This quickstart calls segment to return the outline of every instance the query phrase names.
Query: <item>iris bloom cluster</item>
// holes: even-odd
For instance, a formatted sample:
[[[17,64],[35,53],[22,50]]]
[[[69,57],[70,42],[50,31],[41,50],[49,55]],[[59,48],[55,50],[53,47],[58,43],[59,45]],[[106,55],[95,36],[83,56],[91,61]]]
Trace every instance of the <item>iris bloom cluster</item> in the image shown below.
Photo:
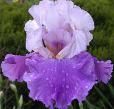
[[[71,0],[59,0],[55,1],[47,0],[42,0],[38,5],[34,5],[28,10],[33,19],[28,21],[25,25],[26,39],[26,49],[30,52],[24,56],[14,55],[10,54],[6,55],[5,59],[1,65],[3,73],[8,78],[12,81],[16,80],[20,82],[25,81],[27,85],[30,92],[29,95],[33,100],[37,100],[42,102],[47,107],[53,108],[55,106],[61,109],[66,109],[70,105],[72,100],[76,99],[80,102],[86,99],[88,93],[96,83],[101,82],[106,83],[110,80],[113,67],[110,60],[106,61],[101,61],[97,60],[97,58],[92,56],[88,51],[87,53],[87,47],[93,38],[91,31],[94,30],[94,22],[90,14],[74,4]]]

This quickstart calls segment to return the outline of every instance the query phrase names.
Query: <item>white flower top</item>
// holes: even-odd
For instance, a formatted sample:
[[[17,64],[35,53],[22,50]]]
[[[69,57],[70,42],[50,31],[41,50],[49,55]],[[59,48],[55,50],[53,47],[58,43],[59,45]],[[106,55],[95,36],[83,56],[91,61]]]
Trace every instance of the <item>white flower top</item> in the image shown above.
[[[69,0],[70,1],[64,0],[53,1],[47,0],[42,0],[44,1],[40,1],[39,5],[35,5],[33,6],[29,9],[29,13],[33,16],[33,20],[29,20],[25,25],[25,30],[27,35],[26,42],[26,49],[30,52],[32,51],[37,52],[46,58],[60,58],[58,59],[65,58],[71,58],[76,55],[83,51],[85,51],[89,43],[92,39],[93,38],[91,33],[89,32],[94,29],[94,23],[92,18],[89,13],[83,10],[79,7],[73,4],[73,2]]]

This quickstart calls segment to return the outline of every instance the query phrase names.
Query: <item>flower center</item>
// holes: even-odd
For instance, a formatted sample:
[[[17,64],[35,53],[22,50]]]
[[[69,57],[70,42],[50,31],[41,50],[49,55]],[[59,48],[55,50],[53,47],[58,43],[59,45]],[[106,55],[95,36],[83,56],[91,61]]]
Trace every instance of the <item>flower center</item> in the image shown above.
[[[43,36],[43,41],[44,47],[46,47],[50,52],[51,50],[51,52],[53,56],[52,57],[56,58],[56,57],[61,50],[65,48],[65,46],[67,46],[70,42],[72,38],[72,29],[68,26],[70,25],[65,25],[65,27],[59,29],[55,29],[48,31],[47,29],[45,33]]]
[[[51,44],[46,42],[45,45],[53,54],[55,58],[56,56],[65,46],[65,44],[61,41],[59,42],[55,42],[51,43]]]

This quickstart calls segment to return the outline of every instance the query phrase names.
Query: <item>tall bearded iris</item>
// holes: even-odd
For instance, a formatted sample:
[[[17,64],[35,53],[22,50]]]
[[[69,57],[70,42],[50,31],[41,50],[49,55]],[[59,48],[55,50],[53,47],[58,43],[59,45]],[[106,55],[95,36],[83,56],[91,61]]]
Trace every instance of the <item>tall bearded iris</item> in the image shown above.
[[[10,80],[25,81],[30,91],[30,97],[34,100],[38,100],[44,103],[46,107],[51,107],[55,106],[61,109],[67,109],[68,105],[70,105],[72,100],[77,99],[80,103],[85,99],[93,85],[101,81],[106,83],[110,80],[113,67],[110,60],[106,61],[99,61],[89,53],[86,51],[87,47],[92,39],[92,35],[90,31],[94,29],[94,23],[92,18],[89,13],[83,10],[79,7],[73,4],[73,2],[69,0],[56,0],[58,1],[43,0],[37,5],[32,6],[29,10],[29,12],[32,16],[34,20],[29,20],[25,25],[25,29],[27,37],[26,38],[26,48],[30,53],[25,56],[17,56],[10,54],[7,55],[5,59],[1,64],[2,68],[3,74],[9,78]]]

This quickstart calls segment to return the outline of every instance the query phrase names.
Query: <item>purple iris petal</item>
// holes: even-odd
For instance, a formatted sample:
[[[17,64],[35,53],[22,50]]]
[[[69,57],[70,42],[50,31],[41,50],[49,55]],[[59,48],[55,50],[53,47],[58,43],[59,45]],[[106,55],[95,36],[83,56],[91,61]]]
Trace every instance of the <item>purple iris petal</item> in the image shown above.
[[[95,71],[96,69],[96,74],[98,78],[98,80],[104,82],[106,85],[111,78],[113,76],[111,74],[113,70],[113,65],[112,65],[110,60],[106,61],[107,62],[101,61],[97,61],[99,60],[95,59],[95,66],[96,64],[95,68],[96,67]]]
[[[46,59],[36,53],[28,54],[25,56],[21,56],[7,55],[5,59],[2,63],[2,70],[5,76],[6,76],[11,80],[16,80],[20,81],[24,80],[27,84],[30,91],[30,97],[36,100],[42,101],[47,107],[51,106],[52,107],[54,103],[58,108],[67,109],[67,106],[70,105],[72,100],[76,99],[80,102],[84,100],[88,94],[89,90],[93,87],[93,85],[97,83],[97,81],[101,81],[105,83],[107,83],[111,77],[111,74],[113,66],[110,61],[105,61],[107,62],[102,61],[98,61],[95,57],[91,56],[88,52],[83,52],[78,55],[77,54],[74,58],[68,59],[64,59],[60,60],[54,59]],[[24,78],[23,79],[23,74],[24,76]]]
[[[11,80],[14,81],[15,80],[19,81],[23,81],[23,74],[29,70],[26,65],[26,59],[31,57],[35,54],[32,53],[31,54],[27,54],[26,56],[13,55],[11,54],[6,55],[5,60],[2,62],[1,66],[3,74]]]
[[[1,65],[3,73],[3,74],[11,80],[14,81],[15,80],[22,81],[23,80],[22,77],[25,71],[25,56],[16,56],[11,54],[7,54],[9,55],[6,55],[5,59],[2,63]]]
[[[30,73],[27,73],[24,75],[24,79],[27,83],[28,87],[30,91],[30,97],[36,100],[42,101],[47,107],[52,105],[53,102],[56,102],[56,106],[59,108],[66,109],[68,105],[70,105],[72,100],[76,99],[80,102],[84,100],[88,94],[88,92],[93,86],[93,85],[97,83],[96,79],[97,81],[102,80],[105,84],[109,79],[109,75],[111,75],[112,69],[112,67],[111,63],[107,62],[102,62],[98,61],[87,52],[82,52],[82,53],[78,55],[73,58],[69,59],[55,60],[57,59],[46,59],[42,58],[37,55],[31,59],[27,59],[26,62],[26,63],[29,68]],[[99,76],[98,74],[99,72]]]

